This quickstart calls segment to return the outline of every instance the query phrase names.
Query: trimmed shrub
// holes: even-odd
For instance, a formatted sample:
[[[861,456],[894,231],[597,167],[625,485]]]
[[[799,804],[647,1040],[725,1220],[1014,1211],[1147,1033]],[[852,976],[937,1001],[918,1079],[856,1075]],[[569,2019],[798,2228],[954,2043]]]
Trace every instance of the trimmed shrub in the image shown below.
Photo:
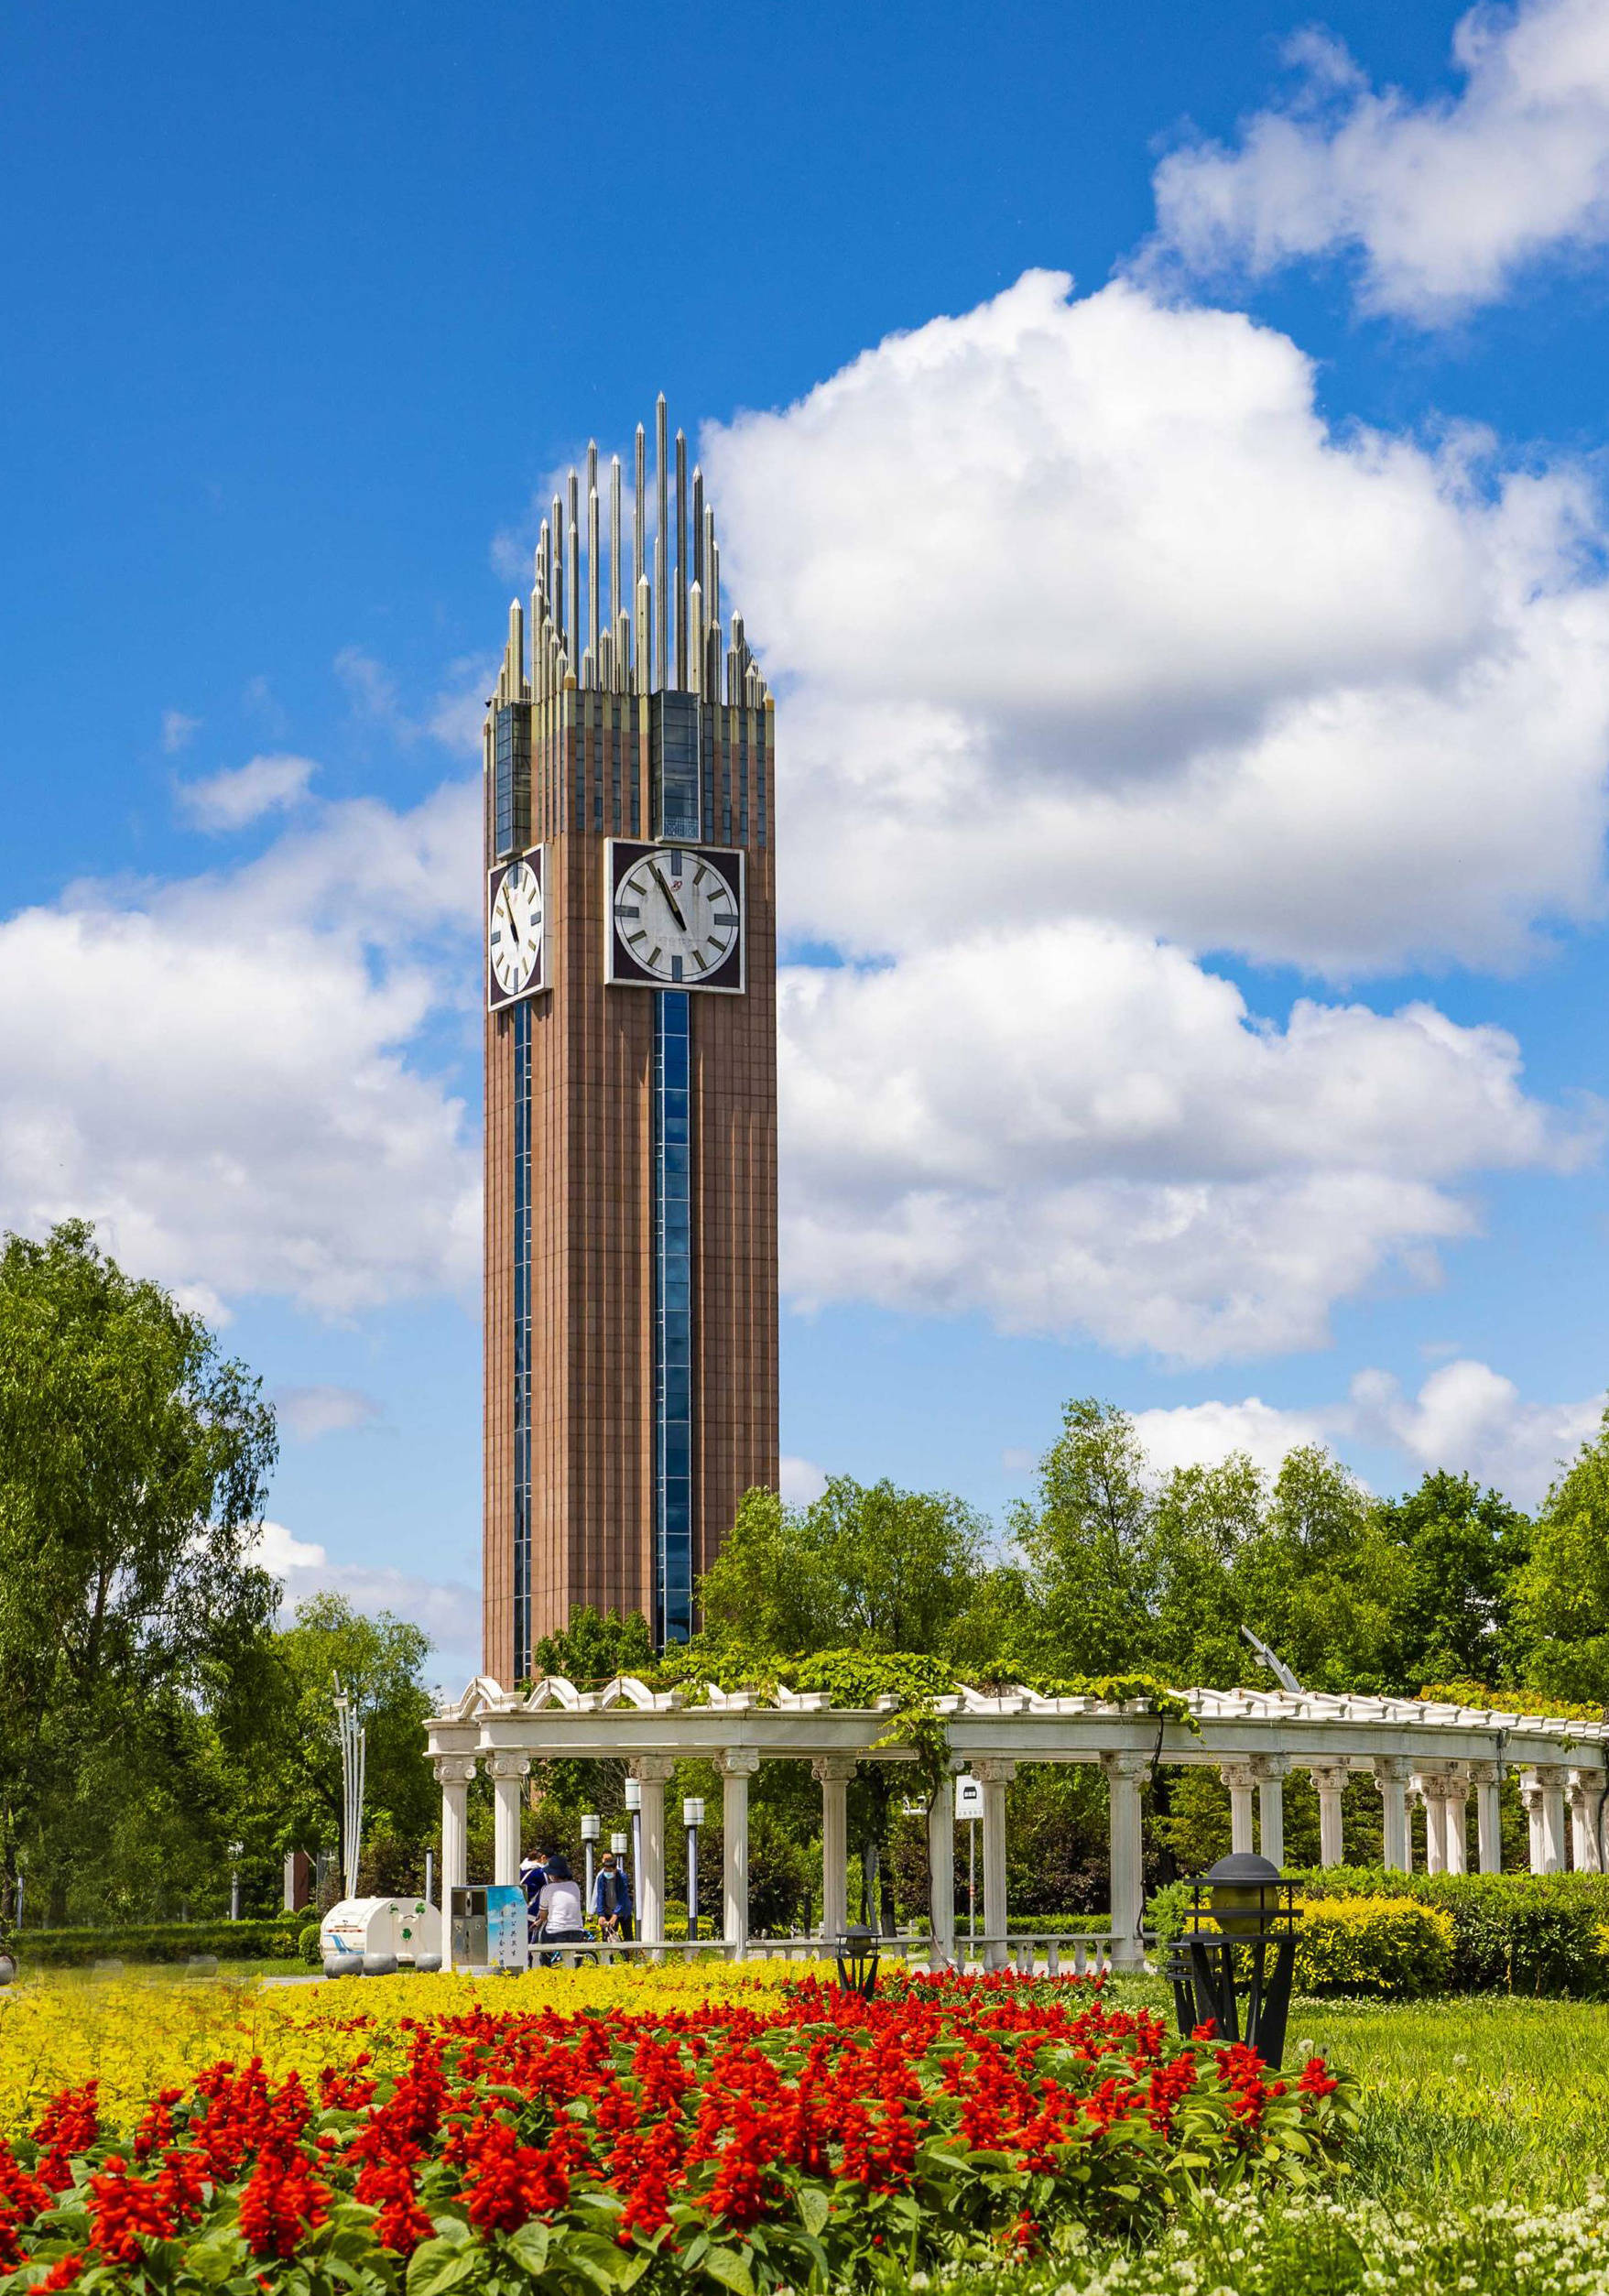
[[[299,1921],[294,1914],[276,1921],[208,1921],[116,1930],[25,1929],[13,1934],[9,1948],[21,1969],[85,1967],[112,1957],[127,1964],[184,1964],[196,1955],[212,1955],[225,1961],[294,1959],[299,1948]]]
[[[1584,1874],[1431,1875],[1339,1867],[1286,1873],[1311,1900],[1408,1899],[1443,1911],[1452,1921],[1452,1956],[1444,1989],[1454,1993],[1501,1992],[1586,1997],[1609,1996],[1609,1962],[1599,1944],[1599,1928],[1609,1922],[1609,1876]],[[1188,1886],[1176,1882],[1154,1894],[1146,1915],[1165,1947],[1181,1930],[1190,1899]]]
[[[1440,1909],[1399,1897],[1317,1898],[1301,1902],[1302,1922],[1297,1943],[1295,1984],[1301,1992],[1375,1995],[1386,1998],[1403,1998],[1448,1991],[1453,1970],[1455,1934],[1452,1917]]]

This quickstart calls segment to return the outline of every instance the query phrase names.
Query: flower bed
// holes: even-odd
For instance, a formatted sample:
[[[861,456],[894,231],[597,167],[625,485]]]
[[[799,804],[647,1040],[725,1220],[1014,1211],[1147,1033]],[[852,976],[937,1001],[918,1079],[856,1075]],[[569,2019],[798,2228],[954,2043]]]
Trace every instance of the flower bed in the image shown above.
[[[436,2296],[452,2289],[597,2291],[709,2282],[731,2291],[853,2281],[968,2254],[1029,2255],[1062,2222],[1134,2232],[1204,2186],[1304,2187],[1332,2166],[1352,2116],[1347,2094],[1317,2058],[1292,2082],[1271,2081],[1248,2050],[1171,2041],[1155,2015],[1109,2010],[1098,1984],[913,1977],[869,2005],[810,1977],[768,2008],[723,1998],[643,2014],[470,2007],[408,2026],[402,2069],[383,2073],[364,2051],[311,2082],[225,2061],[152,2099],[131,2128],[103,2129],[94,2084],[60,2093],[0,2161],[0,2290],[385,2289]]]

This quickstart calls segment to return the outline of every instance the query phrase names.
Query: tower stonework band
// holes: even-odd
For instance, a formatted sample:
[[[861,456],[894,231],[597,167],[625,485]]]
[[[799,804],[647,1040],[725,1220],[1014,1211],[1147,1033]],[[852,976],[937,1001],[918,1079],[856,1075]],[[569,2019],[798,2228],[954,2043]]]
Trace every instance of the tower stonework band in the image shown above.
[[[678,431],[671,454],[663,397],[658,404],[652,517],[645,431],[638,427],[626,558],[622,465],[612,459],[603,502],[595,446],[541,527],[528,618],[516,600],[484,740],[486,931],[484,1594],[484,1671],[501,1682],[527,1680],[535,1640],[565,1626],[575,1605],[645,1614],[661,1645],[692,1631],[694,1582],[712,1561],[747,1487],[777,1485],[778,1466],[774,801],[774,706],[734,613],[724,627],[714,515]]]

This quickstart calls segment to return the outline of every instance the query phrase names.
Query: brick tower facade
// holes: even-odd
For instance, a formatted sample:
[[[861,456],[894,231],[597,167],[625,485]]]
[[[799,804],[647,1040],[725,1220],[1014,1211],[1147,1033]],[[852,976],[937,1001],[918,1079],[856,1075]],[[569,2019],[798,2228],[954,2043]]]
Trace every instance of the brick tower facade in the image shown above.
[[[484,1669],[505,1684],[527,1678],[534,1639],[566,1624],[575,1605],[645,1614],[661,1644],[692,1630],[694,1581],[713,1559],[745,1488],[778,1478],[777,1119],[773,813],[775,709],[734,614],[723,636],[714,519],[677,433],[672,471],[662,397],[657,416],[656,521],[648,517],[646,435],[639,427],[628,571],[619,460],[610,466],[606,556],[594,449],[542,528],[528,625],[517,601],[485,731],[486,922],[484,1558]]]

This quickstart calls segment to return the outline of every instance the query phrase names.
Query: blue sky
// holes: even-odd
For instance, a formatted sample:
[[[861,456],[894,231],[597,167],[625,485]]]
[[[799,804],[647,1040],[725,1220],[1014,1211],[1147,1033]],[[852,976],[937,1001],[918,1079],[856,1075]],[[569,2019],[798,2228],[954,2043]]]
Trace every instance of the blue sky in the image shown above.
[[[5,612],[0,622],[0,1222],[29,1230],[82,1209],[123,1257],[203,1303],[285,1405],[274,1551],[295,1589],[327,1581],[425,1617],[451,1673],[473,1659],[479,1496],[475,724],[538,499],[589,438],[622,449],[660,387],[705,454],[749,631],[782,694],[785,1206],[784,1440],[796,1491],[825,1468],[955,1488],[1000,1515],[1076,1392],[1136,1409],[1159,1461],[1321,1436],[1385,1488],[1444,1461],[1533,1496],[1594,1419],[1604,1387],[1603,847],[1609,684],[1602,466],[1609,205],[1609,32],[1587,0],[1541,0],[1461,32],[1457,7],[1282,7],[732,8],[378,7],[13,13],[0,71]]]

